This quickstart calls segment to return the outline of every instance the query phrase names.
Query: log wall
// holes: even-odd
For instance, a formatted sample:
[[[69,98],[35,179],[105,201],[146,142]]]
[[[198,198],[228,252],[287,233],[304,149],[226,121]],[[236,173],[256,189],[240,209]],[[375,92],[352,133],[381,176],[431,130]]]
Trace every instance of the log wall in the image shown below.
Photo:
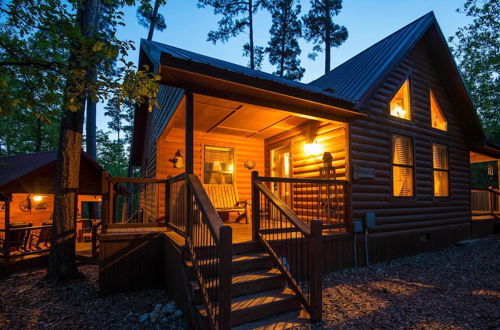
[[[418,44],[403,60],[374,94],[368,102],[365,111],[370,116],[352,123],[349,130],[350,158],[351,168],[357,166],[374,169],[376,179],[364,179],[352,180],[352,201],[354,218],[360,218],[368,211],[374,211],[377,216],[377,225],[375,231],[381,232],[403,230],[466,223],[470,222],[469,155],[465,133],[457,114],[460,110],[460,105],[455,104],[446,91],[446,78],[438,75],[427,50],[422,44]],[[394,133],[413,137],[414,155],[415,190],[413,198],[400,198],[392,196],[391,135]],[[433,193],[432,142],[448,145],[450,196],[445,198],[434,198]],[[389,101],[409,75],[410,79],[411,97],[411,121],[396,118],[389,115]],[[431,127],[430,111],[429,88],[433,90],[448,122],[448,131],[441,131]]]

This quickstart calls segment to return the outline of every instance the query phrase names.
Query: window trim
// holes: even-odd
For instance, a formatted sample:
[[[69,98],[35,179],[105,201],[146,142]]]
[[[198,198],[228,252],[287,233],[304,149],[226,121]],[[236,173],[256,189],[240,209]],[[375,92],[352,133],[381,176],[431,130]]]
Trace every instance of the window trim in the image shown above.
[[[205,167],[206,151],[206,147],[225,148],[232,149],[233,155],[232,153],[233,161],[232,184],[234,185],[235,184],[236,176],[236,148],[232,146],[227,146],[208,144],[203,144],[202,161],[202,171],[203,177],[201,178],[203,183],[205,182]]]
[[[440,200],[442,200],[449,199],[451,194],[450,168],[449,146],[448,144],[434,141],[431,141],[431,159],[432,165],[431,163],[432,175],[432,185],[433,191],[432,193],[433,199]],[[436,196],[435,187],[434,171],[444,172],[445,172],[447,173],[448,183],[447,195],[445,196]],[[438,169],[434,168],[434,151],[433,146],[434,144],[444,146],[446,147],[446,158],[448,166],[448,169],[444,170],[442,169]]]
[[[414,123],[413,116],[414,105],[413,102],[414,97],[413,92],[413,82],[412,73],[410,70],[398,84],[396,89],[389,95],[387,102],[387,116],[393,120],[398,121],[402,123]],[[410,98],[409,102],[410,112],[409,119],[402,118],[392,115],[391,114],[390,104],[403,85],[408,80],[409,88],[408,86],[409,92],[409,98]]]
[[[390,193],[391,199],[397,201],[407,201],[416,200],[416,193],[417,189],[416,178],[416,168],[415,139],[416,139],[415,135],[406,133],[402,133],[394,130],[389,132],[389,143],[390,155],[389,153],[390,165]],[[413,165],[406,165],[394,164],[393,160],[394,156],[393,151],[394,153],[392,140],[394,135],[404,136],[411,140],[412,153]],[[394,195],[394,166],[404,167],[408,168],[412,168],[412,196],[398,196]]]

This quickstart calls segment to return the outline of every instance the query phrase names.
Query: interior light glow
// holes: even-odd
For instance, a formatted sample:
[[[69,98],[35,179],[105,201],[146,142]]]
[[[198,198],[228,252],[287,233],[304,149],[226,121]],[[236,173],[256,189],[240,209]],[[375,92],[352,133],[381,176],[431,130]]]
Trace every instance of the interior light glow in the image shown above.
[[[304,152],[308,155],[317,155],[322,153],[322,148],[320,144],[316,141],[312,142],[314,143],[308,143],[304,144]]]
[[[401,118],[405,118],[406,114],[406,112],[399,104],[395,106],[393,110],[397,117]]]
[[[37,202],[41,201],[43,198],[42,196],[37,195],[33,197],[33,200]]]

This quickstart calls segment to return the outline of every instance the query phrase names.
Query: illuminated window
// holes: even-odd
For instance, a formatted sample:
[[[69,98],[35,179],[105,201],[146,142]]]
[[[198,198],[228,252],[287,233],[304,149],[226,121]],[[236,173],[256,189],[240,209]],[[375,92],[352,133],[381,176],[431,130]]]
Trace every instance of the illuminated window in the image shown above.
[[[410,114],[411,110],[410,109],[410,86],[408,78],[400,88],[396,94],[393,98],[390,103],[390,115],[408,120],[411,120]]]
[[[204,184],[233,184],[234,160],[234,155],[233,148],[212,146],[205,146],[204,154]]]
[[[409,197],[413,196],[413,172],[414,168],[412,138],[400,135],[392,135],[392,145],[393,177],[393,195],[399,197]]]
[[[430,101],[431,113],[432,127],[435,128],[442,130],[447,131],[447,122],[441,110],[434,94],[432,90],[430,92]]]
[[[433,155],[433,166],[434,188],[434,196],[439,197],[444,197],[449,196],[449,178],[448,155],[448,151],[446,145],[437,144],[433,143],[432,147]]]

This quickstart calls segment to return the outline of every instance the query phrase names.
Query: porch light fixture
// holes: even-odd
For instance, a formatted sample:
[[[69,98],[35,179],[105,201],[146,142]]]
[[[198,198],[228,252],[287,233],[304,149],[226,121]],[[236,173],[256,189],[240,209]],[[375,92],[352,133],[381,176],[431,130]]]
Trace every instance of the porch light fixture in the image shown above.
[[[43,197],[39,195],[35,195],[33,198],[34,201],[37,202],[41,201],[43,198]]]
[[[304,152],[308,155],[316,155],[321,154],[322,150],[322,148],[320,144],[316,141],[315,141],[311,143],[305,143],[304,146]]]

